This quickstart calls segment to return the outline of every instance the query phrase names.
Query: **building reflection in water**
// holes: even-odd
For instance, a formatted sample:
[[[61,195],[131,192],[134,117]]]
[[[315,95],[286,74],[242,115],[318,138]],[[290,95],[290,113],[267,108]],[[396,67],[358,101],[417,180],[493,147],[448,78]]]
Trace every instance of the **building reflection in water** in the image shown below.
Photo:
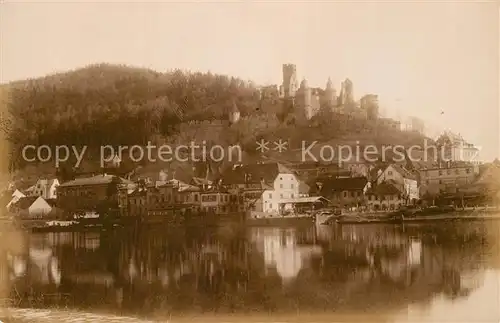
[[[321,255],[322,249],[320,246],[312,244],[314,239],[312,230],[307,232],[302,245],[298,239],[299,234],[296,229],[264,228],[255,228],[251,233],[251,241],[256,244],[259,251],[263,254],[267,272],[268,267],[275,268],[280,277],[285,281],[289,281],[293,279],[297,276],[304,265],[310,260],[313,255]]]
[[[372,309],[398,311],[412,304],[430,304],[440,297],[451,300],[467,297],[483,286],[483,274],[485,270],[498,270],[498,229],[477,223],[460,225],[443,224],[425,227],[369,225],[364,226],[312,227],[300,229],[254,228],[241,232],[226,232],[167,230],[136,230],[101,233],[59,233],[28,235],[25,252],[5,253],[9,268],[9,275],[22,299],[22,306],[35,306],[27,301],[27,295],[57,293],[71,296],[71,306],[92,309],[98,308],[121,312],[146,313],[225,312],[246,312],[250,309],[261,311],[356,311]]]

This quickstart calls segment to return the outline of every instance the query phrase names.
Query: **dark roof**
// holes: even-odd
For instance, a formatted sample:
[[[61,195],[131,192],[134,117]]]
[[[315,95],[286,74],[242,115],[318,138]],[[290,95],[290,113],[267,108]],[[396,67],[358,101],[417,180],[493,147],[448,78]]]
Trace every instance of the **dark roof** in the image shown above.
[[[396,164],[392,164],[391,166],[397,171],[405,178],[409,179],[416,180],[416,176],[409,171],[405,168],[400,165]]]
[[[352,191],[363,190],[366,185],[368,181],[366,177],[355,177],[351,178],[346,178],[328,179],[324,181],[320,192],[325,193],[335,191]]]
[[[79,178],[62,184],[58,187],[84,186],[95,185],[108,184],[112,183],[113,180],[117,180],[117,184],[129,184],[134,183],[130,181],[113,175],[98,175],[91,177]]]
[[[379,165],[370,170],[369,175],[371,180],[375,180],[378,179],[379,175],[378,174],[379,170],[383,172],[384,172],[388,165]]]
[[[244,165],[239,165],[233,168],[228,170],[222,174],[222,179],[224,184],[235,184],[256,183],[260,183],[262,180],[266,183],[270,183],[274,181],[279,174],[293,174],[295,173],[280,163],[272,162],[273,163],[268,163]]]
[[[56,207],[57,205],[57,199],[45,199],[46,202],[52,207]]]
[[[191,179],[191,183],[194,185],[199,185],[197,186],[206,185],[212,185],[213,183],[213,181],[208,180],[208,179],[196,177],[194,177]]]
[[[315,170],[320,168],[324,168],[329,170],[333,169],[337,170],[338,169],[343,169],[337,164],[325,164],[318,162],[312,161],[308,161],[306,162],[294,163],[287,165],[288,168],[292,170]]]
[[[147,192],[146,189],[140,188],[138,188],[136,189],[127,195],[130,197],[139,196],[145,196]]]
[[[14,205],[15,207],[20,209],[23,210],[28,208],[40,197],[38,196],[27,196],[29,197],[24,197],[18,200]]]
[[[218,193],[222,193],[226,194],[229,193],[227,189],[223,187],[210,187],[210,188],[199,193],[202,194],[207,194]]]
[[[398,195],[402,193],[400,191],[394,184],[386,182],[384,182],[371,188],[367,193],[368,194],[380,196],[394,195]]]

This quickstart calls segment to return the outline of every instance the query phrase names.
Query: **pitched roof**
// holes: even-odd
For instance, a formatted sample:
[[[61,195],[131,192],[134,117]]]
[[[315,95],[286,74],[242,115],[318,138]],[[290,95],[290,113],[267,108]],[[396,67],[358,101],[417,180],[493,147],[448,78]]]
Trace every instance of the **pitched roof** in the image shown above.
[[[38,196],[27,196],[29,197],[24,197],[18,200],[14,205],[15,207],[20,209],[23,210],[28,208],[40,197]]]
[[[352,178],[346,178],[328,179],[324,181],[320,191],[324,193],[335,191],[352,191],[363,190],[368,182],[367,177],[356,177]]]
[[[253,164],[237,166],[233,168],[228,170],[222,174],[222,179],[224,184],[233,184],[256,183],[261,183],[262,180],[266,183],[270,183],[274,181],[279,174],[293,174],[295,173],[283,165],[275,162],[270,163]]]
[[[409,171],[401,165],[399,164],[389,164],[387,165],[381,165],[376,167],[370,171],[370,178],[373,179],[377,179],[381,176],[378,175],[378,171],[381,170],[382,172],[381,174],[386,171],[388,167],[391,167],[405,178],[408,179],[416,180],[416,176]]]
[[[381,171],[383,172],[387,169],[388,165],[380,165],[376,166],[372,169],[371,169],[369,173],[370,179],[377,180],[379,176],[379,173],[377,172]]]
[[[395,164],[390,165],[404,177],[404,178],[409,179],[416,180],[416,176],[414,175],[409,171],[405,168],[400,165],[396,164]]]
[[[113,180],[117,180],[118,185],[119,184],[130,184],[134,183],[130,181],[113,175],[97,175],[97,176],[82,178],[78,178],[74,180],[61,184],[59,187],[83,186],[109,184],[112,183]]]
[[[20,197],[25,197],[25,194],[20,191],[17,189],[13,191],[11,195],[11,197],[19,196]]]
[[[56,207],[57,205],[57,199],[45,199],[46,202],[52,207]]]
[[[393,184],[391,183],[384,182],[371,188],[366,194],[370,194],[380,196],[394,195],[398,195],[401,193],[399,189]]]

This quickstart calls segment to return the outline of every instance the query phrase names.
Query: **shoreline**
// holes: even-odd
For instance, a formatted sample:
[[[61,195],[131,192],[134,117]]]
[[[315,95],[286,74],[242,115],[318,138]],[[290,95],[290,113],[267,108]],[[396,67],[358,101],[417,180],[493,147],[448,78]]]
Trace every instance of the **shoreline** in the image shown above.
[[[392,218],[394,219],[380,218],[352,219],[338,220],[334,223],[341,224],[374,224],[378,223],[383,224],[394,224],[417,223],[431,223],[443,221],[473,221],[496,220],[500,220],[500,210],[495,212],[484,212],[481,214],[475,214],[459,215],[465,212],[453,212],[449,214],[434,215],[418,216],[412,217]],[[492,215],[491,213],[497,213]]]

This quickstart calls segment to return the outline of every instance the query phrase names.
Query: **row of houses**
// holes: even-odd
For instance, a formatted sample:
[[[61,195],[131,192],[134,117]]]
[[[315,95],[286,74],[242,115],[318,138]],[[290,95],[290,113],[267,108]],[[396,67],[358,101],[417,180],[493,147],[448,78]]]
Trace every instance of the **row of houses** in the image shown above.
[[[157,178],[132,181],[113,175],[106,174],[76,179],[60,184],[57,179],[41,179],[33,186],[24,191],[14,190],[5,206],[12,211],[33,214],[48,214],[57,208],[74,212],[85,211],[95,211],[105,207],[118,209],[122,215],[132,216],[164,215],[180,209],[189,212],[213,212],[222,214],[251,209],[256,213],[277,214],[297,210],[301,207],[311,207],[316,204],[325,204],[339,208],[349,209],[361,207],[373,210],[384,209],[395,209],[424,200],[434,199],[439,196],[476,193],[500,186],[500,162],[482,166],[466,163],[419,169],[396,163],[372,165],[344,165],[311,163],[285,164],[277,161],[233,166],[212,179],[195,177],[186,183],[161,171]]]

